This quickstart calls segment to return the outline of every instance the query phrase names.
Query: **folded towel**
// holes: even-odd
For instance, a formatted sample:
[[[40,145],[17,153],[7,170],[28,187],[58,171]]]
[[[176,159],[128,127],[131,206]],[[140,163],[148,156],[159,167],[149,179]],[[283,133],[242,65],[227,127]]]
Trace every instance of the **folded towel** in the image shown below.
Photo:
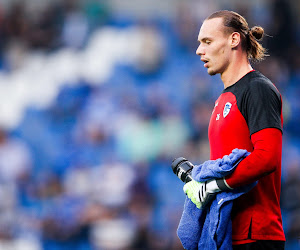
[[[257,184],[255,183],[249,185],[237,188],[230,191],[222,192],[217,193],[210,207],[202,209],[198,209],[195,205],[189,198],[186,198],[183,211],[179,225],[177,230],[177,234],[184,248],[189,250],[196,249],[232,249],[232,235],[231,212],[233,200],[239,197],[254,187]],[[239,159],[247,157],[250,153],[245,150],[238,149],[234,149],[231,154],[225,156],[221,159],[207,161],[200,165],[193,168],[192,172],[192,176],[194,180],[202,182],[213,179],[221,178],[233,172],[237,164],[235,164]]]

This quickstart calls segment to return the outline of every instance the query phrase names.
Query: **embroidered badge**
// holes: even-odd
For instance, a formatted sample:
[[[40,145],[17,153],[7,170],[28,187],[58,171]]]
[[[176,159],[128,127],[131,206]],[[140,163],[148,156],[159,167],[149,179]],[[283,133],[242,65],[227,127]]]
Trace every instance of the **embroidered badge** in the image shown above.
[[[228,101],[225,105],[223,112],[223,117],[225,118],[229,113],[232,106],[233,105],[229,102]]]

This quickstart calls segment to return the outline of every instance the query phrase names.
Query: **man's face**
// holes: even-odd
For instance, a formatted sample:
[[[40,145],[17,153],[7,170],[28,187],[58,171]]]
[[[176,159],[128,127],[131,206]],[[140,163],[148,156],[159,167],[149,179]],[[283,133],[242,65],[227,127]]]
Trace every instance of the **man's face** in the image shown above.
[[[225,32],[225,27],[224,27],[222,18],[212,18],[214,19],[205,20],[202,25],[198,37],[199,45],[196,54],[201,56],[201,60],[205,63],[203,67],[207,68],[208,74],[213,75],[220,73],[221,75],[225,71],[228,66],[230,62],[230,53],[231,49],[230,42],[230,35]]]

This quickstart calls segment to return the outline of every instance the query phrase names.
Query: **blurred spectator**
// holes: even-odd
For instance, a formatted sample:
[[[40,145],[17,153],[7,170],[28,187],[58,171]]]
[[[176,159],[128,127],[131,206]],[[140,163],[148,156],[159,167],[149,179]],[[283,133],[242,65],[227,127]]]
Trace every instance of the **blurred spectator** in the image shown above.
[[[89,30],[87,18],[84,14],[79,5],[79,2],[76,0],[65,0],[64,3],[64,18],[62,32],[62,41],[63,45],[68,47],[77,49],[82,48],[85,44]]]
[[[35,16],[36,17],[31,19],[31,21],[28,33],[28,44],[30,49],[43,49],[47,51],[53,50],[57,48],[61,45],[60,39],[60,35],[61,29],[60,27],[63,23],[63,9],[58,4],[54,3],[43,9]]]
[[[177,10],[175,22],[174,25],[176,26],[174,27],[178,36],[179,42],[181,47],[193,53],[196,51],[197,47],[197,37],[194,35],[198,33],[200,28],[199,23],[200,18],[196,18],[196,16],[194,12],[193,11],[193,6],[187,2],[182,2],[179,6]]]
[[[4,129],[0,129],[0,198],[2,201],[0,207],[0,249],[14,249],[18,250],[27,249],[32,249],[37,250],[41,249],[38,239],[32,234],[33,232],[30,227],[26,227],[26,223],[22,222],[27,219],[25,214],[21,213],[20,208],[21,196],[23,192],[22,188],[28,182],[31,175],[33,161],[31,153],[27,145],[23,141],[13,137]]]
[[[144,74],[144,76],[153,74],[157,72],[162,66],[164,61],[165,55],[164,41],[163,41],[161,36],[155,26],[151,25],[147,23],[142,23],[139,25],[140,33],[140,41],[136,45],[138,49],[134,63],[134,66],[138,73]]]
[[[16,41],[25,43],[27,42],[28,34],[30,26],[30,22],[28,17],[26,13],[26,6],[25,2],[19,1],[15,1],[10,7],[4,19],[4,32],[5,30],[4,36],[7,42],[8,43]]]
[[[30,173],[32,166],[32,156],[30,151],[27,145],[23,141],[13,137],[9,136],[8,132],[3,129],[0,129],[0,179],[2,180],[16,182],[22,181],[22,179],[27,178]]]
[[[294,55],[296,42],[296,37],[295,30],[297,30],[294,17],[292,11],[291,5],[289,1],[281,0],[272,0],[270,5],[271,11],[271,21],[270,33],[266,33],[271,36],[270,38],[266,37],[267,44],[266,45],[272,56],[278,56],[292,68],[293,68]]]
[[[23,57],[26,52],[28,39],[28,33],[30,29],[30,22],[26,14],[25,6],[26,6],[24,2],[18,1],[20,2],[14,2],[10,7],[3,20],[3,32],[4,48],[5,52],[4,57],[6,62],[4,63],[8,69],[16,69],[21,65],[23,61]]]

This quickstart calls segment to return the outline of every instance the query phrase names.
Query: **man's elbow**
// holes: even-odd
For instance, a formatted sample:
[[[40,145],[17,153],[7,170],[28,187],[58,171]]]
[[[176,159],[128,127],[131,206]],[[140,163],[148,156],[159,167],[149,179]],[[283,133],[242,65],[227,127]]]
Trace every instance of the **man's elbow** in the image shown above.
[[[277,157],[271,156],[269,157],[267,157],[264,161],[264,167],[265,165],[264,169],[265,175],[271,174],[271,173],[275,172],[280,164],[280,158],[278,161]]]
[[[261,166],[262,173],[263,175],[267,175],[272,173],[276,171],[278,167],[279,165],[280,167],[280,157],[277,156],[279,155],[275,155],[271,153],[264,152],[260,152],[259,157]]]

